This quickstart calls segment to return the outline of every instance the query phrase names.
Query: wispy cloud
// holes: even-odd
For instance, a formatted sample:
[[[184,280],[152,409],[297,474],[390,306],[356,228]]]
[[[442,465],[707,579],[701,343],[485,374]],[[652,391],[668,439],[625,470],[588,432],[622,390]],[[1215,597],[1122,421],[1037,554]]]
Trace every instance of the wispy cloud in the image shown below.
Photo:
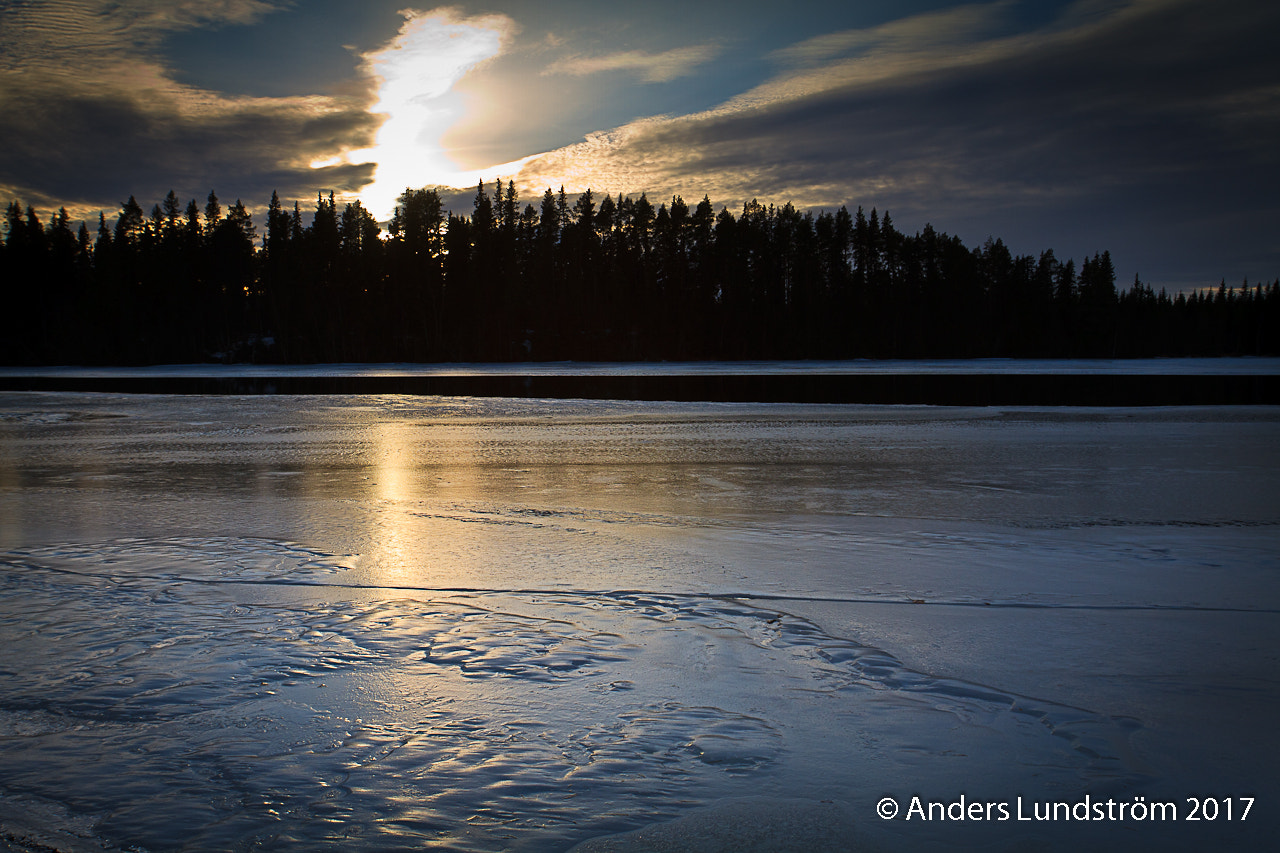
[[[892,21],[875,27],[843,31],[816,37],[777,51],[769,56],[783,68],[774,78],[726,102],[720,111],[733,112],[811,97],[838,90],[849,92],[876,86],[910,84],[923,76],[935,77],[964,68],[1030,54],[1054,38],[1054,31],[1016,32],[1008,16],[1014,4],[1011,0],[999,0],[991,3],[958,7]]]
[[[696,73],[698,67],[717,57],[721,52],[721,46],[714,44],[703,44],[676,48],[656,53],[639,50],[631,50],[596,56],[575,55],[564,58],[544,70],[544,75],[558,75],[583,76],[614,71],[633,72],[646,82],[657,83],[666,82]]]
[[[891,21],[875,27],[854,29],[821,35],[773,52],[771,58],[786,65],[809,66],[865,55],[918,55],[968,46],[993,37],[1007,26],[1007,15],[1014,3],[1010,0],[999,0],[991,3],[963,6]]]

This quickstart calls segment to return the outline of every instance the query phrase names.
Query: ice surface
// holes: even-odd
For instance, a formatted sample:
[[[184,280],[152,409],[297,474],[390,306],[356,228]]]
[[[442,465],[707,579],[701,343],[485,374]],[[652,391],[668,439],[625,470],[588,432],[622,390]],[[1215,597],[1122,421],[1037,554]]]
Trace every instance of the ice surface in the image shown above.
[[[94,844],[146,850],[280,848],[519,850],[745,849],[888,849],[1044,845],[1052,849],[1198,848],[1263,840],[1276,830],[1275,719],[1280,653],[1280,413],[1273,409],[944,409],[367,397],[166,397],[0,394],[0,825],[12,844],[72,849]],[[954,800],[1161,800],[1256,797],[1249,821],[1148,824],[925,823],[876,817],[880,798]]]

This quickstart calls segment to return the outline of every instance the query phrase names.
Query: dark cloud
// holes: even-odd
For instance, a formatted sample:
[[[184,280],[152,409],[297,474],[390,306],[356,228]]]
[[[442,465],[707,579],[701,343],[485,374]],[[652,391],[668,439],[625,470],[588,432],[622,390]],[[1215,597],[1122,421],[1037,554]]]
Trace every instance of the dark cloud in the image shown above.
[[[131,194],[158,200],[172,187],[184,194],[203,194],[216,184],[223,194],[244,195],[246,203],[263,204],[275,188],[285,197],[308,197],[321,187],[353,192],[371,181],[373,164],[335,166],[316,170],[307,161],[369,142],[377,122],[369,113],[357,108],[318,113],[286,106],[261,105],[221,110],[211,115],[183,115],[179,109],[168,111],[119,95],[93,98],[73,94],[22,109],[22,120],[9,124],[14,140],[0,164],[0,185],[38,204],[45,199],[87,207],[112,207]]]
[[[7,149],[0,161],[0,192],[45,209],[65,205],[84,216],[97,209],[113,210],[131,194],[146,204],[160,199],[172,188],[184,197],[203,197],[213,187],[224,198],[242,197],[247,204],[263,206],[276,188],[286,198],[312,198],[319,187],[352,193],[372,180],[373,164],[343,165],[314,170],[309,163],[370,144],[380,119],[367,111],[373,99],[371,80],[344,97],[251,98],[226,96],[175,82],[170,71],[148,53],[166,31],[210,22],[245,23],[268,11],[268,5],[254,0],[163,4],[124,1],[108,13],[99,5],[66,0],[49,4],[48,16],[36,16],[23,4],[3,4],[0,14],[8,31],[0,64],[0,114],[5,117]]]

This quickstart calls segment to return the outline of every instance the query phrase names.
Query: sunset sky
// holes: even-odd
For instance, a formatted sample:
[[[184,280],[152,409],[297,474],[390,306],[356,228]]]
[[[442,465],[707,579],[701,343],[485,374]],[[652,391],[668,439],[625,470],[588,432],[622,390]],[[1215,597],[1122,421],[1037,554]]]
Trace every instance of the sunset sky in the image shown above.
[[[534,202],[547,187],[701,200],[737,210],[750,198],[812,210],[861,205],[891,211],[898,228],[911,233],[929,223],[974,245],[996,235],[1025,254],[1052,247],[1061,259],[1111,249],[1123,287],[1138,273],[1157,288],[1280,277],[1280,4],[1250,0],[1000,0],[967,4],[939,0],[601,3],[582,0],[508,0],[407,7],[408,0],[118,0],[0,0],[0,199],[32,204],[45,215],[63,204],[77,216],[112,218],[131,193],[148,209],[170,190],[202,202],[210,190],[261,211],[273,192],[310,210],[318,190],[361,201],[382,219],[406,186],[465,187],[456,210],[467,214],[477,180],[513,179],[523,202]]]

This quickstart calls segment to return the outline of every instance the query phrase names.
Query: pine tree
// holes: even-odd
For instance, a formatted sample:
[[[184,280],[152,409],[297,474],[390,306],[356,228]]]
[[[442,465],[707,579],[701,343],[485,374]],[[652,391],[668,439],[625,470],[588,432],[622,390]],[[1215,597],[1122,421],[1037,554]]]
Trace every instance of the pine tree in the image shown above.
[[[207,198],[205,209],[205,228],[206,237],[211,237],[216,229],[222,217],[222,213],[219,201],[214,191],[211,190]]]

